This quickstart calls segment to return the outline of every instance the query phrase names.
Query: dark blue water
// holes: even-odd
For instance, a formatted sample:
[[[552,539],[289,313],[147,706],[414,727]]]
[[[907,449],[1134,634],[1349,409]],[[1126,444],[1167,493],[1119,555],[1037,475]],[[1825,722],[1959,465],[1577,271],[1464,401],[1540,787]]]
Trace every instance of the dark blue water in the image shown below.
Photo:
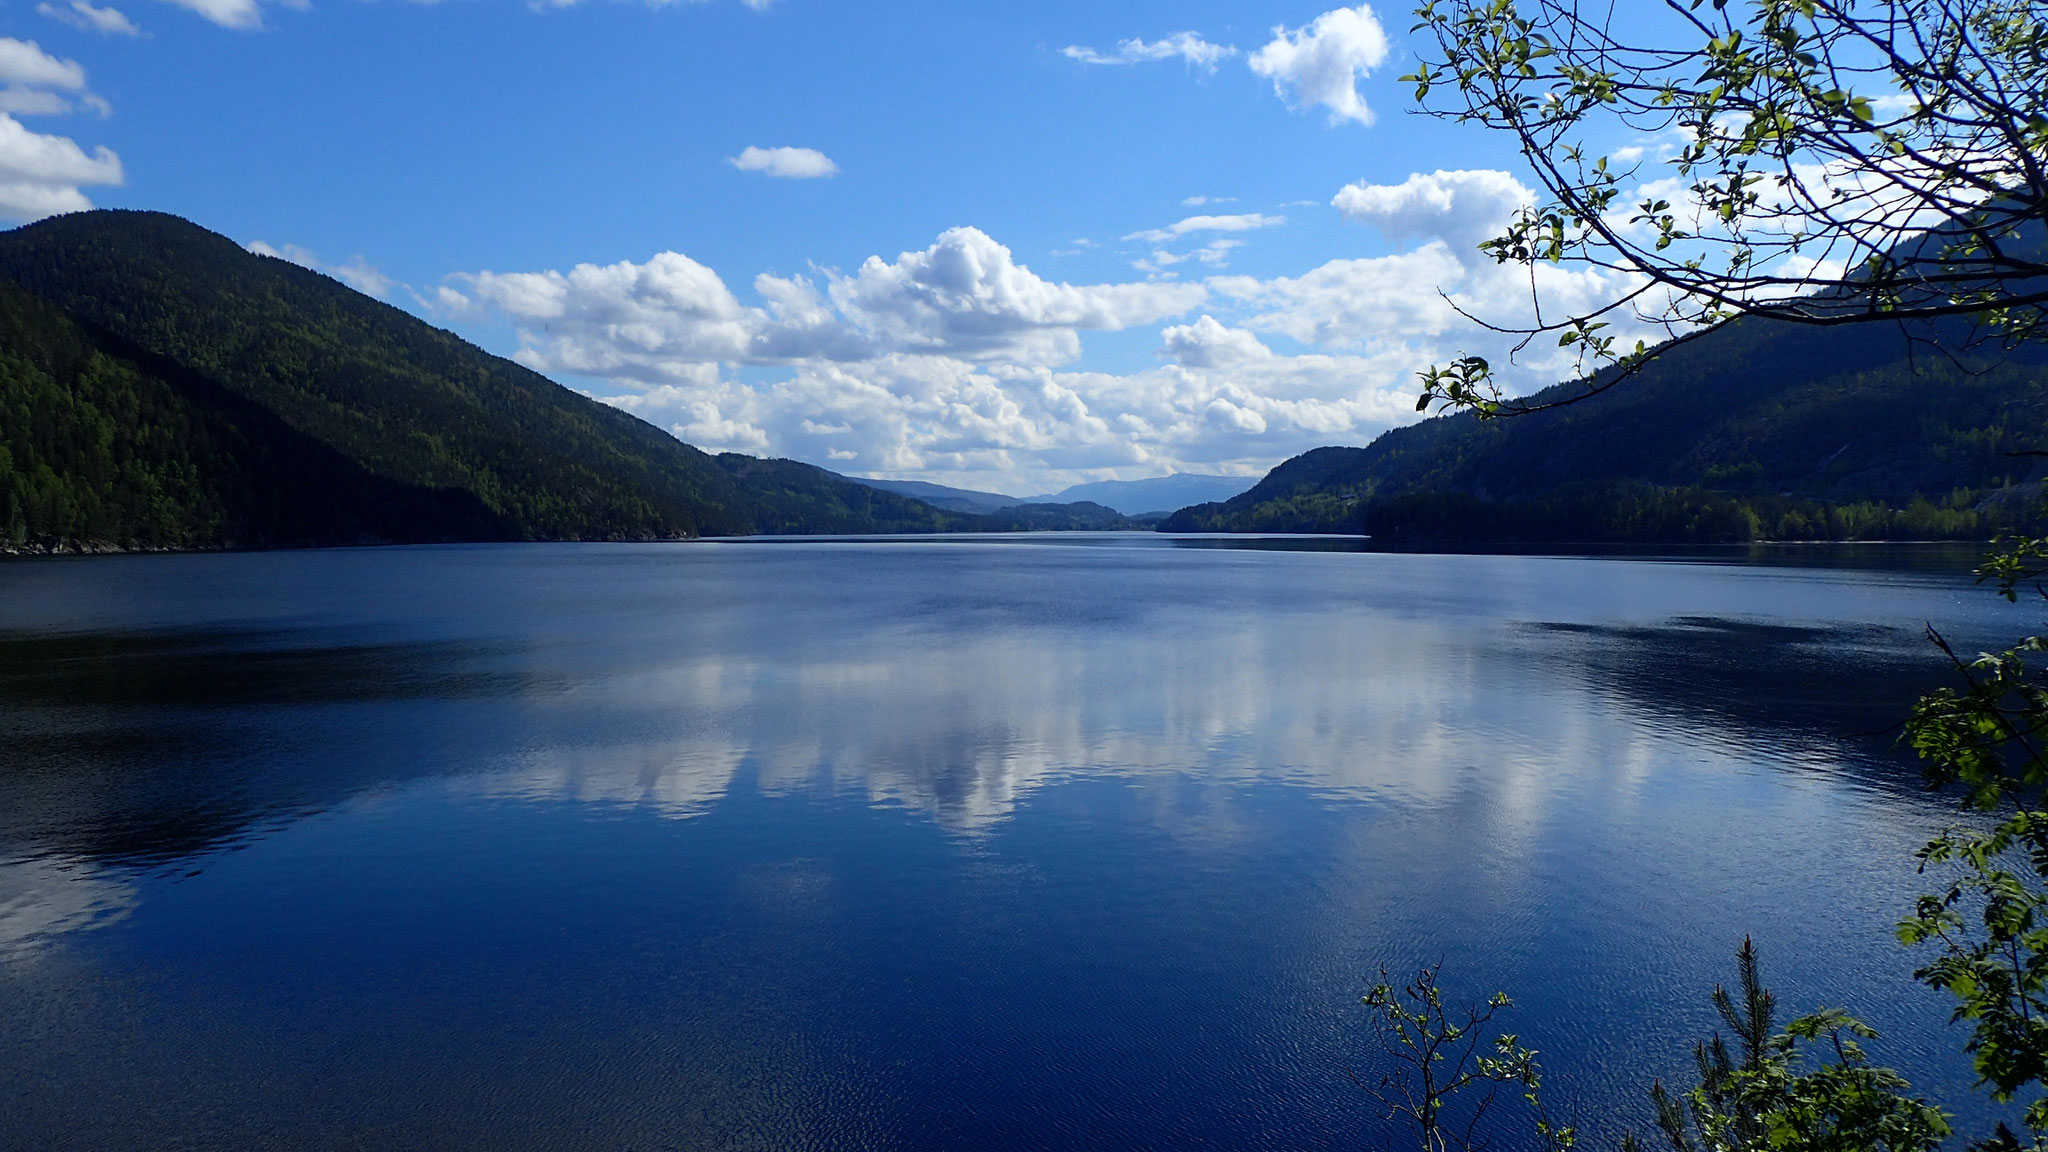
[[[1844,1005],[1885,1032],[1875,1051],[1967,1118],[1982,1118],[1941,999],[1916,987],[1890,928],[1920,889],[1910,851],[1954,815],[1881,731],[1943,673],[1918,633],[1928,620],[1981,647],[2036,622],[1950,572],[1178,547],[1159,537],[1050,541],[541,546],[53,560],[0,564],[0,1146],[23,1149],[1380,1148],[1393,1130],[1351,1079],[1378,1069],[1358,998],[1378,972],[1439,961],[1457,993],[1513,992],[1508,1024],[1543,1052],[1553,1101],[1604,1138],[1641,1117],[1648,1078],[1683,1073],[1740,937],[1753,933],[1785,1008]]]

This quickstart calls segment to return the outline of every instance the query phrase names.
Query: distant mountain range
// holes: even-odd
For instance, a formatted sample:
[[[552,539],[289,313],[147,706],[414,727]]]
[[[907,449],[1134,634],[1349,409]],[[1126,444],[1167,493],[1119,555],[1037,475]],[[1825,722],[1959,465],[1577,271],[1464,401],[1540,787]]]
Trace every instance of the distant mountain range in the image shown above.
[[[1248,491],[1227,500],[1181,509],[1161,526],[1166,531],[1360,532],[1390,543],[1521,541],[1729,541],[1759,539],[1986,539],[2001,530],[2038,527],[2043,521],[2043,460],[2033,454],[2048,448],[2048,348],[1954,352],[1966,342],[1960,328],[1930,329],[1911,342],[1896,326],[1873,324],[1827,330],[1744,319],[1666,354],[1608,392],[1553,411],[1483,421],[1470,414],[1436,418],[1386,433],[1364,448],[1324,447],[1284,462]],[[1536,394],[1537,401],[1565,397],[1584,386],[1570,383]]]
[[[991,492],[955,488],[926,482],[846,477],[849,481],[912,498],[944,510],[974,514],[988,513],[1036,502]]]
[[[848,477],[858,482],[921,500],[941,509],[972,513],[988,513],[1021,505],[1057,505],[1087,502],[1113,509],[1127,517],[1161,515],[1191,504],[1229,499],[1251,487],[1259,478],[1195,474],[1173,474],[1168,476],[1128,481],[1102,481],[1073,485],[1059,493],[1019,498],[991,492],[954,488],[918,481],[883,480]]]
[[[952,512],[794,461],[706,454],[623,411],[601,404],[315,272],[264,256],[172,215],[97,210],[52,218],[0,236],[0,547],[252,547],[373,542],[678,538],[720,534],[968,531],[1123,525],[1121,517],[1101,507],[993,517]]]
[[[1113,508],[1128,516],[1141,516],[1151,513],[1166,513],[1192,504],[1227,500],[1247,490],[1260,480],[1252,476],[1228,476],[1184,473],[1131,481],[1101,481],[1074,485],[1053,496],[1034,498],[1041,502],[1090,501]]]

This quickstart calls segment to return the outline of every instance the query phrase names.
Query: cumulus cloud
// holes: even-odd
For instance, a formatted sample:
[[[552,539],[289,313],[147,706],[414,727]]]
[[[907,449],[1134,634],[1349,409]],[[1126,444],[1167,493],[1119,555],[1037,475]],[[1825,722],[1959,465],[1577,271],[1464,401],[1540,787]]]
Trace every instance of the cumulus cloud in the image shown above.
[[[70,138],[33,132],[10,115],[0,111],[0,216],[24,220],[93,207],[83,190],[84,186],[122,184],[124,177],[119,157],[102,145],[89,154]]]
[[[681,253],[661,252],[643,264],[579,265],[567,272],[479,273],[461,277],[475,299],[504,313],[521,328],[523,361],[541,369],[655,384],[716,379],[719,362],[757,364],[874,359],[896,351],[957,356],[967,360],[1016,358],[1057,364],[1079,353],[1078,331],[1119,329],[1179,315],[1200,303],[1205,291],[1198,285],[1121,284],[1077,285],[1048,281],[1016,261],[1009,250],[975,228],[954,228],[924,250],[901,253],[893,262],[871,257],[852,273],[825,272],[822,285],[804,277],[757,276],[753,287],[762,304],[745,306],[714,271]]]
[[[109,111],[105,101],[88,90],[85,69],[75,61],[56,57],[45,52],[34,42],[0,36],[0,111],[16,115],[54,115],[68,113],[81,106],[103,114]]]
[[[258,255],[280,259],[333,277],[362,293],[381,299],[387,298],[401,284],[357,255],[339,266],[322,262],[315,253],[299,245],[291,244],[275,247],[261,240],[254,240],[245,245],[247,250]]]
[[[1387,334],[1428,337],[1440,334],[1455,322],[1455,312],[1434,291],[1440,285],[1457,286],[1467,271],[1442,243],[1433,243],[1414,252],[1384,257],[1332,260],[1299,276],[1262,279],[1222,276],[1211,281],[1212,288],[1251,307],[1255,311],[1250,323],[1259,329],[1280,334],[1303,343],[1339,348]]]
[[[682,254],[664,251],[643,264],[579,265],[567,272],[497,273],[487,271],[465,278],[477,300],[496,307],[520,325],[523,346],[517,358],[539,369],[655,384],[684,380],[699,382],[716,378],[716,362],[748,358],[760,320],[737,300],[714,271]]]
[[[1184,354],[1210,339],[1209,356],[1133,374],[1062,372],[1043,365],[971,362],[954,357],[895,353],[851,363],[805,362],[775,381],[746,383],[730,378],[644,390],[608,400],[711,450],[768,452],[825,462],[850,471],[918,473],[1026,490],[1122,472],[1260,470],[1289,455],[1333,441],[1358,440],[1412,416],[1413,387],[1405,361],[1390,357],[1256,354],[1257,338],[1242,332],[1215,337],[1200,321],[1173,341]]]
[[[1357,90],[1357,80],[1383,64],[1391,48],[1386,34],[1369,6],[1352,7],[1328,11],[1300,30],[1276,25],[1273,40],[1247,58],[1251,71],[1272,81],[1278,94],[1299,106],[1320,105],[1329,108],[1331,124],[1349,121],[1370,127],[1375,116]]]
[[[1478,250],[1478,241],[1499,231],[1531,194],[1507,173],[1480,170],[1415,174],[1396,185],[1353,184],[1340,191],[1332,201],[1348,218],[1377,228],[1394,241],[1422,241],[1409,250],[1386,256],[1332,260],[1297,276],[1262,279],[1219,275],[1207,281],[1214,297],[1236,301],[1246,310],[1245,327],[1324,348],[1373,351],[1405,347],[1418,368],[1461,352],[1487,356],[1505,384],[1532,390],[1570,376],[1578,367],[1571,353],[1542,340],[1523,348],[1518,338],[1474,321],[1510,328],[1533,321],[1532,286],[1555,314],[1589,312],[1623,295],[1635,282],[1619,274],[1547,264],[1531,268],[1500,264]],[[1626,315],[1612,315],[1613,333],[1627,341],[1666,335]]]
[[[1358,182],[1342,188],[1331,202],[1346,218],[1373,226],[1396,244],[1430,236],[1444,239],[1454,247],[1471,248],[1500,232],[1519,208],[1534,202],[1534,193],[1508,173],[1495,170],[1440,171],[1413,174],[1400,184],[1380,185]]]
[[[0,83],[16,86],[78,91],[86,87],[86,71],[75,61],[57,58],[46,53],[34,42],[0,37]]]
[[[1208,283],[1215,296],[1238,301],[1250,312],[1245,323],[1253,329],[1332,349],[1373,348],[1403,344],[1415,349],[1419,361],[1434,362],[1453,350],[1486,354],[1511,384],[1518,377],[1531,388],[1556,382],[1572,369],[1571,356],[1545,344],[1515,353],[1516,338],[1485,330],[1466,317],[1475,316],[1505,326],[1528,322],[1531,269],[1499,265],[1475,252],[1468,259],[1439,239],[1411,251],[1384,257],[1333,260],[1300,275],[1260,280],[1248,277],[1213,277]],[[1588,310],[1619,295],[1626,285],[1621,278],[1598,272],[1542,264],[1533,271],[1544,300],[1559,313]],[[1618,336],[1628,327],[1625,321],[1616,322]]]
[[[1015,260],[1010,250],[974,227],[950,228],[924,251],[902,253],[891,263],[872,256],[851,276],[832,278],[831,299],[853,321],[906,347],[941,350],[970,357],[1022,353],[1032,358],[1060,362],[1079,354],[1078,330],[1115,330],[1179,315],[1198,305],[1205,296],[1200,286],[1144,283],[1079,286],[1046,281]]]
[[[1275,354],[1251,332],[1227,327],[1206,313],[1192,325],[1170,326],[1163,329],[1161,355],[1189,368],[1216,368],[1271,358]]]
[[[112,7],[97,7],[84,0],[70,0],[62,5],[45,2],[37,4],[36,12],[46,17],[82,30],[104,34],[134,37],[142,36],[142,30],[123,13]]]
[[[1039,276],[995,239],[970,226],[945,231],[929,247],[799,276],[760,275],[737,293],[714,270],[673,251],[643,261],[557,271],[471,274],[440,290],[450,312],[484,307],[514,323],[522,363],[546,372],[604,381],[592,392],[704,448],[803,458],[846,471],[903,475],[1002,490],[1051,490],[1079,480],[1178,471],[1257,471],[1320,444],[1359,443],[1414,416],[1415,372],[1465,350],[1489,356],[1510,383],[1551,384],[1565,371],[1552,349],[1510,360],[1504,340],[1461,318],[1458,308],[1504,317],[1526,300],[1527,270],[1506,269],[1453,241],[1510,198],[1498,182],[1468,173],[1437,173],[1341,196],[1352,219],[1422,242],[1394,255],[1329,261],[1292,277],[1211,276],[1199,282],[1065,283]],[[1155,367],[1113,372],[1073,369],[1084,333],[1158,327]],[[1189,217],[1177,233],[1225,243],[1275,217]],[[1545,292],[1570,303],[1614,290],[1572,269],[1538,269]]]
[[[1349,219],[1372,226],[1396,242],[1427,240],[1417,255],[1439,248],[1462,266],[1459,280],[1442,285],[1463,312],[1504,327],[1527,326],[1536,320],[1531,291],[1544,300],[1548,317],[1591,313],[1645,285],[1632,274],[1541,263],[1532,268],[1500,264],[1479,251],[1480,243],[1500,234],[1518,211],[1535,201],[1534,193],[1508,173],[1492,170],[1441,171],[1413,174],[1399,184],[1379,185],[1361,182],[1344,187],[1331,202]],[[1537,341],[1522,349],[1510,338],[1484,332],[1473,334],[1472,347],[1500,365],[1511,355],[1521,364],[1523,378],[1532,385],[1556,382],[1581,368],[1575,358]],[[1654,343],[1672,336],[1674,330],[1645,318],[1656,314],[1661,296],[1653,291],[1640,300],[1641,316],[1633,306],[1605,312],[1609,333],[1626,345],[1640,339]],[[1625,200],[1631,203],[1658,192],[1654,185],[1645,185]]]
[[[1183,31],[1168,34],[1160,40],[1149,42],[1136,38],[1120,41],[1115,54],[1106,54],[1085,46],[1069,46],[1061,49],[1064,56],[1083,63],[1095,65],[1118,65],[1180,58],[1189,65],[1213,72],[1221,61],[1237,55],[1236,47],[1209,43],[1196,33]]]
[[[1161,334],[1166,366],[1133,376],[1062,371],[1084,332],[1122,329],[1165,321],[1200,306],[1209,290],[1200,284],[1073,284],[1046,280],[977,228],[955,228],[926,248],[868,260],[850,272],[823,271],[816,278],[757,276],[751,303],[742,301],[713,270],[679,253],[662,253],[644,262],[527,273],[478,273],[458,278],[464,290],[445,289],[450,308],[487,307],[512,320],[520,336],[519,360],[542,371],[607,380],[623,392],[607,400],[706,448],[789,455],[854,470],[1004,473],[1018,481],[1076,479],[1114,470],[1260,466],[1362,420],[1402,411],[1405,393],[1361,399],[1356,359],[1316,356],[1296,362],[1267,350],[1253,334],[1206,317]],[[1252,370],[1265,382],[1249,386],[1226,377]]]
[[[813,179],[835,176],[839,171],[838,166],[822,152],[810,148],[787,147],[763,148],[750,145],[738,155],[728,159],[728,163],[742,171],[759,172],[771,177],[791,179]]]

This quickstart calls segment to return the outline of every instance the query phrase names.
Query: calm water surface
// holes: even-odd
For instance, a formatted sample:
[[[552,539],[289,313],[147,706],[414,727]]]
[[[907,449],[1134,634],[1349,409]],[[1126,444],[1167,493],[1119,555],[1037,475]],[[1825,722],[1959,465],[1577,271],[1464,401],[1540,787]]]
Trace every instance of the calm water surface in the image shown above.
[[[1441,960],[1454,990],[1515,992],[1514,1028],[1545,1053],[1554,1100],[1605,1136],[1640,1117],[1647,1077],[1683,1073],[1739,938],[1753,933],[1787,1010],[1839,1003],[1881,1027],[1880,1056],[1978,1118],[1943,1000],[1917,988],[1889,930],[1921,887],[1910,851],[1956,813],[1923,793],[1883,729],[1943,673],[1918,633],[1929,620],[1980,648],[2039,622],[1947,571],[1181,547],[1159,536],[1084,539],[437,548],[0,563],[0,1147],[26,1149],[1338,1149],[1383,1147],[1388,1129],[1348,1076],[1377,1068],[1357,998],[1378,971]]]

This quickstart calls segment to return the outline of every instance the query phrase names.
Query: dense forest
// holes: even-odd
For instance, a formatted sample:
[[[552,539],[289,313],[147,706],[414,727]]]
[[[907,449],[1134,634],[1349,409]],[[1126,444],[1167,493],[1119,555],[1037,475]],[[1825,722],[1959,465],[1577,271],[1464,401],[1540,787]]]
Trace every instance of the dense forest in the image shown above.
[[[149,212],[97,211],[57,217],[0,235],[0,547],[41,549],[92,547],[254,547],[381,542],[680,538],[712,534],[960,531],[1107,526],[1096,508],[991,518],[950,512],[792,461],[707,455],[632,415],[592,400],[313,271],[260,255],[177,217]]]
[[[0,283],[0,541],[15,545],[66,542],[148,547],[255,546],[362,540],[476,540],[503,535],[507,527],[478,498],[461,490],[410,485],[381,477],[206,378],[86,332],[65,315],[11,286]]]
[[[1638,376],[1596,396],[1548,412],[1483,420],[1469,414],[1437,418],[1384,434],[1365,448],[1322,448],[1282,463],[1257,486],[1231,501],[1182,509],[1161,526],[1168,531],[1366,532],[1386,541],[1567,541],[1726,542],[1756,540],[1978,539],[2043,525],[2043,460],[2027,454],[2048,448],[2048,360],[2039,348],[1953,350],[1967,342],[1959,329],[1904,334],[1896,328],[1822,329],[1741,320],[1652,361]],[[1585,389],[1575,382],[1538,393],[1536,399],[1560,398]]]

